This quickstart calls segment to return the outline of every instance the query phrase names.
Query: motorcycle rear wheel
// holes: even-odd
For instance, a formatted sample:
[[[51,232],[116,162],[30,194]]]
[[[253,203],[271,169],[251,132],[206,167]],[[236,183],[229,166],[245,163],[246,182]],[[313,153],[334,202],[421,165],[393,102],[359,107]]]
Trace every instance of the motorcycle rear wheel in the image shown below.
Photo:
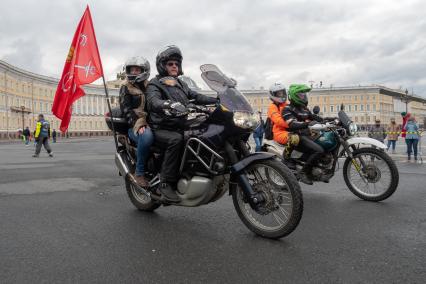
[[[293,232],[300,222],[303,212],[303,196],[296,178],[288,168],[278,161],[274,160],[263,160],[252,163],[246,170],[246,174],[253,188],[257,192],[262,192],[266,198],[264,204],[260,206],[259,210],[253,210],[250,206],[241,188],[237,184],[231,188],[233,203],[239,217],[246,226],[253,232],[265,238],[278,239],[286,236]],[[272,183],[267,179],[274,175],[281,178],[280,182]]]
[[[132,203],[138,210],[143,211],[151,212],[158,208],[160,204],[152,200],[151,198],[140,192],[138,190],[127,178],[125,181],[127,193]]]

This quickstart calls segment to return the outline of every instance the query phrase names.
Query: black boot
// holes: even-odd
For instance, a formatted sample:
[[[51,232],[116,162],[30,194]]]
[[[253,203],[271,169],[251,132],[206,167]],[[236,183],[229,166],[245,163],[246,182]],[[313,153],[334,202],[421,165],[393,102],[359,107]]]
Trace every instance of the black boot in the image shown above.
[[[313,185],[313,181],[311,179],[307,174],[307,169],[305,168],[301,170],[299,174],[300,182],[302,182],[308,185]]]
[[[283,163],[290,169],[292,170],[296,170],[297,168],[296,169],[296,164],[294,160],[290,158],[291,159],[283,159]]]
[[[172,186],[168,183],[162,183],[160,186],[160,191],[165,200],[166,201],[176,203],[181,201],[180,197],[178,196]]]

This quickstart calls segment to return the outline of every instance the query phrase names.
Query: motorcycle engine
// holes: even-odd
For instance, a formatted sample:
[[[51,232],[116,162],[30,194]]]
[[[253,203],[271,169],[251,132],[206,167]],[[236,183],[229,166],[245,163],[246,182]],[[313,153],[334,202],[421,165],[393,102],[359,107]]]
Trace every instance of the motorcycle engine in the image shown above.
[[[330,152],[319,157],[318,161],[314,167],[312,169],[311,174],[314,179],[317,180],[327,179],[328,172],[327,170],[331,169],[333,164],[333,156]]]

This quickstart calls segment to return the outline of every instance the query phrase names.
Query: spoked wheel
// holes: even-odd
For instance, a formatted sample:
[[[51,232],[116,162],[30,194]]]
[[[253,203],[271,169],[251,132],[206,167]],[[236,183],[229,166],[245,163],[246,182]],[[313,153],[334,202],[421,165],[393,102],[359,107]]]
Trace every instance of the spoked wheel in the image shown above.
[[[303,199],[299,184],[290,170],[277,161],[273,160],[262,160],[254,163],[247,168],[246,173],[252,187],[257,192],[262,194],[265,200],[256,211],[251,208],[242,190],[236,185],[232,190],[233,202],[239,217],[248,228],[255,233],[261,236],[269,238],[280,238],[288,235],[296,228],[300,221],[303,211]],[[271,178],[275,182],[269,182]]]
[[[160,204],[152,200],[152,199],[141,192],[140,192],[127,178],[125,182],[126,184],[126,190],[130,199],[133,204],[138,210],[145,211],[153,211],[158,208]]]
[[[385,152],[372,148],[359,148],[353,152],[353,160],[347,158],[344,163],[343,172],[345,182],[351,192],[362,199],[369,201],[381,201],[390,197],[396,191],[399,181],[399,175],[397,167],[393,161]]]

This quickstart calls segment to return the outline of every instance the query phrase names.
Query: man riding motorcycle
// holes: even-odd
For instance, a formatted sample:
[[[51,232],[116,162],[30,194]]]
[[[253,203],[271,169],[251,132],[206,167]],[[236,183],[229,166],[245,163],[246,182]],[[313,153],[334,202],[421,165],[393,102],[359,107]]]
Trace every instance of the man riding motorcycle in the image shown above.
[[[182,53],[178,47],[172,45],[166,47],[157,54],[156,61],[156,66],[159,74],[149,82],[147,89],[147,108],[149,113],[148,120],[153,130],[154,134],[155,140],[159,147],[165,151],[160,175],[161,179],[160,191],[165,200],[171,202],[179,202],[180,199],[176,193],[176,183],[178,180],[178,170],[184,141],[183,135],[187,114],[186,108],[190,100],[195,100],[195,103],[200,105],[215,104],[217,99],[202,95],[190,89],[187,84],[178,78],[179,75],[183,75],[182,64]]]
[[[313,184],[309,174],[312,168],[312,164],[315,158],[320,154],[324,152],[324,149],[319,145],[310,139],[310,131],[308,127],[311,122],[315,120],[321,119],[315,115],[307,108],[308,102],[308,97],[307,93],[312,89],[304,84],[294,84],[289,86],[289,98],[290,104],[285,107],[282,112],[282,116],[288,126],[287,130],[298,136],[298,139],[294,139],[298,143],[291,143],[289,148],[284,158],[287,163],[291,164],[291,158],[290,158],[293,147],[304,154],[306,161],[301,173],[301,181],[307,184]]]
[[[145,94],[146,88],[150,74],[150,63],[144,58],[139,56],[130,58],[125,62],[124,70],[127,79],[120,89],[120,108],[130,127],[128,131],[128,135],[137,145],[137,158],[136,169],[134,178],[139,185],[143,187],[148,186],[148,182],[144,176],[144,163],[149,153],[149,149],[153,141],[153,134],[147,123],[147,114],[145,111]]]

